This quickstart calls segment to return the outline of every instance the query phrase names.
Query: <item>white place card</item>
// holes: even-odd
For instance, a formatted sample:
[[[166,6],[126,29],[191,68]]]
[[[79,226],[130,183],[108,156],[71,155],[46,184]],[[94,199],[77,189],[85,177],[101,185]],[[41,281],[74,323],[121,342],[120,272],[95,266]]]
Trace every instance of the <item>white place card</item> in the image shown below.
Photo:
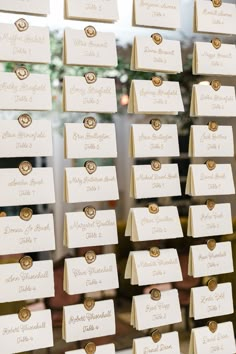
[[[132,21],[134,26],[141,26],[159,28],[176,29],[180,27],[180,0],[160,0],[156,1],[150,0],[143,1],[137,0],[133,0],[133,12]]]
[[[16,13],[24,13],[32,15],[40,15],[45,16],[49,14],[50,10],[50,0],[41,0],[40,2],[37,0],[7,0],[9,1],[4,0],[0,0],[0,11]]]
[[[131,241],[135,242],[138,241],[161,240],[171,239],[183,237],[183,233],[180,221],[177,207],[173,206],[161,206],[163,207],[158,207],[159,209],[157,213],[151,213],[148,208],[131,208],[129,213],[125,232],[125,236],[130,236]]]
[[[231,283],[222,283],[217,285],[217,288],[213,291],[209,290],[208,286],[195,287],[191,289],[190,301],[190,305],[189,316],[194,318],[196,320],[225,315],[232,314],[234,311],[232,293],[232,287]]]
[[[180,354],[180,346],[178,333],[179,332],[175,331],[174,332],[164,333],[161,334],[161,339],[156,344],[153,340],[151,336],[147,337],[139,338],[133,340],[133,343],[132,354],[157,353],[162,352],[166,354]]]
[[[224,195],[235,194],[234,180],[233,179],[232,168],[230,164],[216,164],[216,166],[213,170],[209,170],[206,164],[191,164],[189,166],[185,193],[192,196],[201,196]]]
[[[184,112],[184,108],[180,89],[179,82],[169,81],[163,81],[162,86],[155,86],[151,80],[132,80],[130,89],[128,109],[128,113],[143,114],[167,114],[176,115],[180,112]]]
[[[102,345],[96,346],[96,354],[115,354],[115,348],[114,344],[104,344],[106,345]],[[68,351],[64,353],[66,354],[86,354],[86,353],[85,349],[79,349],[78,350]]]
[[[187,235],[197,238],[197,237],[201,237],[218,236],[231,234],[233,233],[232,218],[231,207],[230,203],[220,203],[215,205],[213,210],[209,210],[208,205],[200,205],[190,206],[189,211],[188,218],[188,222]]]
[[[92,83],[87,83],[85,77],[73,76],[65,76],[64,79],[63,91],[64,111],[69,112],[86,112],[109,113],[113,113],[117,112],[117,104],[116,91],[115,80],[110,78],[97,78],[96,82]]]
[[[216,332],[212,333],[207,326],[192,329],[191,333],[189,350],[189,354],[209,354],[215,352],[222,354],[234,354],[236,351],[235,341],[234,330],[232,322],[225,322],[223,323],[218,323]]]
[[[174,73],[179,73],[183,71],[181,51],[180,41],[163,39],[160,44],[156,44],[152,38],[153,37],[135,36],[132,48],[130,69],[136,71]]]
[[[233,44],[223,44],[222,42],[220,48],[215,48],[212,43],[202,42],[195,42],[194,45],[193,58],[193,62],[192,66],[194,75],[226,75],[231,76],[236,75],[236,68],[235,64],[236,58],[236,46]]]
[[[86,21],[109,22],[114,22],[119,19],[118,8],[117,0],[106,0],[104,3],[104,0],[96,0],[96,3],[92,0],[65,0],[65,19],[80,20]]]
[[[65,199],[67,203],[88,202],[95,201],[118,200],[119,196],[117,181],[116,170],[115,166],[99,166],[96,171],[91,176],[87,171],[85,167],[65,168]]]
[[[65,157],[68,158],[107,158],[117,158],[117,150],[116,135],[115,124],[111,123],[97,123],[93,129],[86,128],[85,124],[81,123],[65,123],[64,137],[65,147]]]
[[[16,120],[1,120],[0,123],[1,127],[0,134],[0,158],[19,157],[53,156],[52,129],[52,125],[50,121],[46,120],[33,120],[29,127],[22,127],[20,123]]]
[[[176,249],[161,249],[159,257],[154,257],[150,255],[150,251],[136,251],[130,252],[127,262],[125,272],[125,279],[131,279],[131,285],[137,285],[142,286],[152,284],[159,284],[171,282],[182,281],[182,273],[179,261],[178,254]]]
[[[132,124],[131,126],[129,144],[129,153],[131,157],[139,158],[140,157],[153,157],[160,156],[158,157],[180,156],[179,148],[177,124],[163,124],[159,130],[155,130],[151,124]]]
[[[139,295],[137,296],[133,296],[131,314],[131,325],[138,330],[144,330],[156,327],[178,323],[182,321],[179,299],[178,292],[175,288],[171,290],[163,291],[161,293],[161,299],[158,301],[152,299],[150,294]]]
[[[51,310],[48,309],[46,310],[35,311],[31,312],[31,317],[26,321],[28,322],[23,322],[19,319],[18,314],[15,314],[0,316],[0,340],[2,348],[4,348],[4,354],[19,353],[31,351],[39,349],[48,348],[53,347],[54,343],[53,340],[52,319],[51,314]]]
[[[19,31],[15,24],[0,23],[0,44],[1,48],[0,57],[0,61],[6,62],[41,63],[47,64],[51,62],[50,44],[49,27],[44,27],[32,26],[29,23],[29,28],[25,31]]]
[[[67,65],[94,66],[101,67],[116,67],[118,63],[117,54],[115,33],[97,31],[95,37],[90,37],[86,35],[86,30],[79,30],[68,28],[66,27],[64,37],[64,63]]]
[[[55,203],[55,195],[54,186],[53,169],[50,167],[43,168],[33,168],[31,172],[27,175],[22,175],[19,169],[14,168],[8,169],[0,169],[0,206],[4,207],[5,206],[31,205],[42,204],[50,204]]]
[[[2,264],[0,266],[0,285],[1,289],[0,298],[0,303],[34,299],[43,298],[54,297],[54,285],[53,262],[50,260],[47,261],[34,261],[32,267],[27,270],[22,269],[20,263]]]
[[[84,247],[89,247],[96,246],[117,244],[118,242],[116,215],[115,210],[97,210],[95,216],[91,219],[86,216],[85,212],[73,212],[65,214],[64,231],[64,245],[69,248]]]
[[[213,2],[206,0],[195,0],[194,23],[194,31],[197,32],[209,33],[232,34],[236,34],[236,7],[234,3],[228,3],[223,1],[220,7],[214,7]]]
[[[132,166],[131,174],[130,189],[130,196],[137,199],[150,198],[155,198],[173,196],[180,196],[181,192],[179,175],[178,164],[162,164],[160,171],[154,171],[150,165],[136,165]]]
[[[214,90],[211,85],[195,84],[192,89],[191,103],[190,112],[191,117],[203,116],[212,117],[236,117],[236,107],[235,88],[232,86],[221,86],[219,90],[217,91]]]
[[[222,242],[216,243],[216,249],[210,250],[207,245],[199,245],[191,246],[189,256],[188,273],[190,276],[197,277],[211,276],[214,275],[232,273],[234,270],[233,263],[231,242],[227,241],[228,242]]]
[[[37,215],[33,215],[29,221],[25,221],[18,216],[1,217],[0,220],[0,255],[16,254],[38,252],[53,250],[55,250],[55,240],[54,225],[53,214],[39,214]]]
[[[116,258],[115,254],[105,254],[101,255],[97,255],[96,260],[92,263],[87,263],[85,257],[81,257],[71,258],[65,259],[64,274],[64,280],[63,284],[64,290],[70,295],[87,293],[96,291],[105,290],[115,289],[119,287],[117,270]]]
[[[112,335],[116,334],[115,312],[113,300],[105,300],[101,301],[96,301],[94,308],[90,311],[86,310],[83,304],[68,306],[64,306],[63,311],[62,338],[68,343],[75,341]]]
[[[190,130],[189,149],[189,156],[198,157],[234,157],[234,143],[233,130],[232,126],[218,126],[216,131],[212,131],[207,125],[192,125]]]

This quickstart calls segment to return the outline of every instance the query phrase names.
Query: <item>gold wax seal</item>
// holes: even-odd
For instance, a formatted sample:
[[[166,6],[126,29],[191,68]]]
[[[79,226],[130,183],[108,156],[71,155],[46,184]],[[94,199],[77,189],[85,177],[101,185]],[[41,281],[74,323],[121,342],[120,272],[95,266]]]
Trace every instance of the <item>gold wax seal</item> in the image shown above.
[[[216,321],[209,321],[208,324],[209,330],[213,333],[215,333],[217,331],[218,325]]]
[[[96,74],[92,72],[88,72],[90,73],[86,73],[84,76],[86,80],[87,83],[90,84],[95,83],[97,79],[96,76]]]
[[[212,278],[210,279],[209,280],[207,284],[208,288],[210,291],[214,291],[217,287],[217,283],[216,279]]]
[[[85,257],[86,262],[89,264],[93,263],[94,261],[95,263],[96,257],[96,253],[94,251],[90,250],[91,251],[86,252]]]
[[[152,289],[150,293],[151,295],[151,299],[157,301],[159,301],[161,298],[161,294],[160,290],[159,290],[155,288],[153,289]]]
[[[88,161],[85,163],[85,167],[88,173],[91,174],[95,173],[97,169],[96,163],[92,161]]]
[[[153,130],[154,128],[157,132],[161,127],[162,125],[160,120],[158,119],[152,119],[150,122],[151,126],[152,124]]]
[[[212,132],[216,132],[218,130],[218,126],[217,122],[213,121],[210,121],[208,125],[210,131],[211,129]]]
[[[21,320],[19,321],[25,322],[29,320],[31,316],[31,314],[30,310],[24,307],[25,308],[23,308],[19,311],[18,318]]]
[[[87,26],[84,30],[87,37],[90,38],[95,37],[97,33],[96,29],[92,26],[90,25],[91,26]]]
[[[156,44],[159,45],[161,44],[163,40],[162,36],[158,33],[155,33],[151,35],[151,37]]]
[[[151,163],[151,168],[155,171],[159,171],[161,168],[161,163],[157,160],[153,160]]]
[[[151,337],[152,335],[152,339],[154,343],[157,343],[161,340],[162,336],[162,335],[159,330],[155,330],[152,334]]]
[[[86,128],[90,129],[94,129],[96,127],[97,123],[95,118],[93,117],[86,117],[83,122],[85,127]]]
[[[216,91],[218,91],[221,87],[221,82],[218,80],[213,80],[211,83],[212,88]]]
[[[212,40],[212,44],[215,49],[219,49],[221,46],[221,40],[219,38],[215,38]]]
[[[159,212],[159,208],[157,204],[153,203],[151,203],[148,207],[150,213],[153,214],[157,214]]]
[[[21,18],[19,19],[15,22],[15,26],[16,26],[19,32],[23,32],[27,30],[29,28],[29,24],[28,23],[25,19]]]
[[[33,263],[33,261],[31,257],[29,256],[25,256],[21,258],[19,262],[21,266],[22,269],[24,270],[28,270],[32,267]]]
[[[26,176],[27,175],[32,171],[32,167],[31,163],[27,161],[24,161],[20,163],[19,168],[19,169],[22,174],[22,175]]]
[[[15,70],[15,73],[19,80],[26,80],[24,79],[28,78],[29,74],[30,74],[27,68],[26,68],[22,66],[19,66],[21,67],[17,67]]]
[[[160,249],[157,247],[152,247],[150,250],[150,256],[153,257],[159,257],[160,255]]]
[[[7,215],[7,213],[3,211],[0,212],[0,217],[6,217]]]
[[[87,311],[91,311],[94,307],[95,306],[95,302],[94,299],[90,298],[86,298],[84,302],[84,306]]]
[[[210,199],[209,198],[206,202],[206,204],[208,208],[210,211],[214,209],[215,205],[215,204],[214,200]]]
[[[95,343],[91,342],[90,342],[85,346],[84,350],[85,349],[86,354],[94,354],[96,351],[96,347]]]
[[[162,78],[158,76],[154,77],[153,76],[152,81],[153,85],[157,87],[161,86],[163,82]]]
[[[31,119],[30,115],[26,114],[23,114],[19,116],[18,119],[19,124],[24,128],[25,128],[31,125],[32,121],[32,117]]]
[[[22,208],[20,212],[20,218],[25,221],[29,221],[32,217],[33,213],[32,209],[25,207],[26,208]]]
[[[88,206],[84,208],[84,212],[87,217],[91,219],[93,219],[96,215],[96,209],[92,206]]]
[[[210,251],[213,251],[216,247],[216,243],[215,239],[209,239],[207,242],[207,246]]]
[[[211,171],[215,169],[216,168],[216,164],[215,161],[211,160],[208,160],[206,163],[207,168]]]
[[[220,7],[222,4],[222,0],[212,0],[213,6],[216,7]]]

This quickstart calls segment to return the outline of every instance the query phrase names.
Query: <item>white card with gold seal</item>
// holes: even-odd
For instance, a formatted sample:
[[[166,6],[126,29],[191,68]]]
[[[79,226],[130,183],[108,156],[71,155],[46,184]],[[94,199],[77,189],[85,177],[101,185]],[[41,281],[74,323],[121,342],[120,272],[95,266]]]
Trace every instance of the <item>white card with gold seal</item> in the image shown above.
[[[180,354],[180,347],[179,336],[177,331],[165,333],[162,333],[158,331],[153,331],[152,336],[134,339],[133,342],[132,354],[156,353],[162,352],[166,354]],[[157,333],[156,337],[155,338],[155,333]]]
[[[50,0],[41,0],[40,2],[37,0],[7,0],[9,1],[4,0],[0,0],[0,11],[6,12],[17,13],[23,13],[33,15],[47,16],[50,12]]]
[[[0,339],[1,345],[3,349],[4,354],[19,353],[31,351],[39,349],[50,348],[54,346],[53,336],[52,321],[51,310],[47,309],[48,310],[31,311],[26,308],[22,308],[19,312],[19,314],[12,314],[8,315],[0,316],[0,328],[1,326]]]
[[[103,345],[95,346],[96,348],[96,354],[116,354],[115,349],[115,348],[114,344],[107,344]],[[65,354],[87,354],[88,352],[88,350],[85,346],[85,349],[81,349],[70,351],[65,352]],[[90,342],[92,343],[88,343],[87,346],[90,344],[91,345],[95,343]]]

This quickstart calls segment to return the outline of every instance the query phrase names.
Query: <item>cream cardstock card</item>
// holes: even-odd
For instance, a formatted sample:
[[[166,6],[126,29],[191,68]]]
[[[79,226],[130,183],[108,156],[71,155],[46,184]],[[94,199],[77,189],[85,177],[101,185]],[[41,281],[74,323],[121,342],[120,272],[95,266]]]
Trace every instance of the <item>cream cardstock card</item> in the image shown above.
[[[141,26],[159,28],[176,29],[180,27],[180,0],[160,0],[156,1],[150,0],[133,0],[133,16],[132,21],[134,26]]]
[[[177,124],[163,124],[160,129],[156,130],[153,128],[151,124],[132,124],[131,126],[129,144],[129,153],[131,157],[156,157],[156,156],[160,157],[179,156],[179,146]]]
[[[157,213],[151,213],[148,208],[132,208],[129,213],[125,232],[125,236],[130,236],[131,241],[135,242],[138,241],[142,241],[157,240],[178,238],[183,237],[183,233],[180,221],[179,216],[178,210],[176,206],[164,206],[162,207],[158,207],[159,209]]]
[[[234,313],[232,293],[232,287],[231,283],[222,283],[217,285],[217,288],[213,291],[209,290],[208,286],[195,287],[191,289],[190,301],[190,305],[189,316],[194,318],[196,320],[225,315]]]
[[[134,354],[157,353],[162,352],[166,354],[180,354],[180,346],[178,333],[176,330],[175,332],[163,333],[162,333],[160,341],[157,343],[154,342],[151,336],[147,337],[139,338],[133,340],[133,345],[132,354]]]
[[[18,13],[25,13],[33,15],[40,15],[45,16],[49,14],[50,10],[50,0],[40,0],[42,1],[34,0],[7,0],[9,1],[4,0],[0,0],[0,11]]]
[[[126,266],[125,273],[125,279],[131,279],[131,285],[137,285],[142,286],[152,284],[159,284],[178,281],[183,281],[182,273],[177,252],[177,249],[161,249],[159,257],[154,257],[150,255],[150,251],[136,251],[130,252]]]
[[[33,215],[29,221],[25,221],[18,216],[1,217],[0,220],[0,255],[16,254],[38,252],[53,250],[55,250],[55,242],[54,225],[53,214],[39,214],[37,215]]]
[[[201,196],[224,195],[235,194],[234,180],[233,179],[232,168],[230,164],[216,164],[216,166],[213,170],[209,170],[206,164],[191,164],[189,166],[185,193],[192,196]]]
[[[117,158],[117,150],[116,135],[115,124],[111,123],[97,123],[95,127],[92,129],[87,128],[84,123],[65,123],[64,137],[65,147],[65,157],[68,158]]]
[[[97,255],[96,260],[92,263],[89,264],[84,257],[71,258],[65,259],[64,274],[64,289],[69,295],[86,293],[103,290],[114,289],[119,288],[117,269],[116,258],[115,254],[105,254],[101,255]]]
[[[190,130],[189,151],[189,156],[198,157],[234,157],[234,142],[233,131],[232,126],[218,126],[216,131],[212,131],[207,125],[192,125]]]
[[[202,42],[195,42],[194,45],[193,58],[193,62],[192,66],[194,75],[236,75],[236,68],[235,64],[236,60],[236,48],[234,44],[223,44],[222,42],[220,48],[215,48],[212,43]]]
[[[188,274],[194,277],[201,277],[222,274],[230,273],[234,271],[233,263],[231,242],[222,242],[216,243],[216,249],[210,250],[207,245],[199,245],[191,246],[189,255]]]
[[[0,110],[28,110],[33,111],[38,110],[43,111],[47,111],[52,109],[52,102],[51,89],[50,78],[48,74],[30,74],[25,80],[21,80],[17,77],[15,73],[5,72],[0,72]]]
[[[181,194],[178,164],[162,164],[160,170],[156,171],[152,169],[151,165],[136,165],[132,166],[131,174],[130,191],[130,196],[137,199],[152,198],[164,197],[173,196],[180,196]]]
[[[130,66],[131,70],[140,71],[162,72],[171,73],[179,73],[183,71],[181,51],[180,41],[163,39],[160,44],[156,44],[152,38],[153,37],[136,36],[133,43],[131,58],[131,64]]]
[[[195,7],[194,30],[196,32],[214,33],[227,34],[236,34],[236,7],[234,3],[229,3],[222,1],[221,7],[214,7],[213,2],[206,0],[195,0]]]
[[[109,22],[114,22],[119,19],[118,8],[117,0],[95,0],[97,1],[91,0],[65,0],[65,18],[67,19],[82,20],[86,21]]]
[[[86,216],[85,212],[73,212],[65,214],[64,231],[64,245],[69,248],[84,247],[89,247],[103,245],[109,245],[118,243],[117,227],[116,216],[115,210],[97,210],[95,215],[92,219]]]
[[[19,170],[15,168],[7,169],[1,169],[0,172],[0,206],[12,206],[25,205],[48,204],[55,203],[55,193],[54,188],[53,169],[50,167],[46,167],[44,168],[33,168],[31,172],[27,175],[23,175]]]
[[[104,344],[106,345],[102,345],[96,346],[96,354],[115,354],[115,348],[114,344]],[[79,349],[78,350],[68,351],[64,353],[66,354],[86,354],[86,353],[85,349]]]
[[[0,316],[0,342],[5,354],[28,352],[29,351],[46,348],[53,347],[54,344],[53,339],[52,321],[51,314],[51,310],[42,310],[38,311],[31,312],[31,317],[25,322],[23,322],[19,319],[18,314],[15,314]]]
[[[189,354],[201,354],[203,353],[208,354],[212,353],[216,351],[221,354],[234,354],[236,351],[234,332],[234,330],[232,322],[226,322],[222,323],[218,323],[216,332],[212,333],[207,326],[197,328],[193,328],[191,332]]]
[[[29,127],[22,127],[18,120],[1,120],[0,123],[1,127],[0,134],[0,158],[19,157],[53,156],[52,130],[52,126],[50,121],[46,120],[33,120]]]
[[[67,28],[66,27],[64,37],[64,63],[67,65],[95,66],[100,67],[116,67],[118,63],[117,54],[115,33],[97,31],[95,37],[90,37],[86,35],[86,30],[78,30]]]
[[[201,237],[218,236],[232,234],[233,232],[231,207],[230,203],[223,203],[215,205],[213,210],[211,210],[205,205],[200,205],[190,206],[189,210],[188,219],[188,224],[187,235],[197,238],[197,237]]]
[[[63,91],[64,101],[64,111],[71,112],[86,112],[109,113],[113,113],[117,112],[117,104],[116,91],[115,80],[110,78],[97,78],[96,82],[92,83],[87,83],[85,78],[77,76],[65,76],[64,79]]]
[[[180,112],[184,112],[184,108],[180,90],[179,82],[169,81],[163,81],[162,86],[155,86],[151,80],[132,80],[130,90],[128,109],[128,113],[143,114],[169,114],[176,115]]]
[[[232,86],[221,86],[219,90],[217,91],[214,90],[211,85],[195,84],[192,89],[191,105],[190,110],[190,116],[193,117],[197,116],[218,117],[236,117],[236,107],[235,88]]]
[[[53,262],[50,260],[46,261],[34,261],[32,266],[29,270],[24,270],[19,263],[4,264],[0,265],[0,285],[1,289],[0,298],[0,303],[16,301],[36,299],[43,298],[54,297],[54,285]]]
[[[137,296],[133,296],[131,314],[131,325],[138,330],[144,330],[165,325],[168,325],[181,322],[182,320],[179,299],[178,292],[175,288],[171,290],[163,291],[161,293],[161,299],[157,301],[152,299],[150,294],[139,295]]]
[[[112,335],[116,334],[115,312],[113,300],[105,300],[101,301],[96,301],[94,307],[90,311],[85,308],[84,304],[81,304],[69,306],[64,306],[63,311],[63,316],[62,335],[63,339],[67,342],[71,342],[75,341]]]
[[[29,23],[29,28],[25,31],[19,31],[15,24],[0,23],[0,44],[1,48],[0,57],[0,61],[8,62],[39,63],[50,63],[51,59],[50,46],[49,27],[40,27],[32,26]]]
[[[96,171],[92,174],[88,173],[85,167],[65,168],[65,199],[67,203],[88,202],[94,201],[117,200],[119,199],[118,184],[117,185],[116,166],[99,166]]]

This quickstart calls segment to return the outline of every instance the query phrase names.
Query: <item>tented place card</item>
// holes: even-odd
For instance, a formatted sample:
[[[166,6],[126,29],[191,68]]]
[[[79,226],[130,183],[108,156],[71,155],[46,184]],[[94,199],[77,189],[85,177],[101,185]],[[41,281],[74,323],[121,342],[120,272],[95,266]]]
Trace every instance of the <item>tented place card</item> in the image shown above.
[[[72,76],[64,76],[64,82],[63,89],[64,111],[71,112],[88,112],[109,113],[113,113],[117,112],[117,104],[116,93],[115,80],[110,78],[97,78],[94,73],[89,73],[84,76],[86,77]]]
[[[50,121],[46,120],[34,120],[27,114],[23,114],[16,120],[0,120],[1,127],[0,136],[0,158],[19,157],[53,156],[52,130],[52,126]]]
[[[19,353],[31,351],[46,348],[53,347],[53,334],[52,325],[51,310],[43,310],[31,312],[26,308],[22,308],[19,314],[14,314],[2,316],[0,318],[0,340],[2,348],[4,348],[4,354]]]
[[[0,23],[0,44],[1,48],[0,57],[0,61],[18,62],[33,63],[49,63],[51,59],[50,48],[49,27],[38,27],[29,25],[27,21],[23,19],[19,19],[15,24],[10,24]]]
[[[231,207],[230,203],[226,203],[216,204],[213,201],[209,200],[207,205],[200,205],[190,206],[189,210],[188,219],[188,224],[187,235],[197,238],[198,237],[216,236],[232,234],[233,233],[232,218]]]
[[[4,0],[0,0],[0,11],[18,13],[26,13],[32,15],[40,15],[45,16],[49,14],[50,10],[50,0],[41,0],[40,2],[37,0],[7,0],[9,1]]]
[[[132,21],[134,26],[141,26],[159,28],[176,29],[180,27],[180,0],[157,0],[159,1],[148,0],[144,1],[140,0],[133,0],[133,12]]]
[[[130,95],[128,107],[128,113],[143,114],[169,114],[176,115],[180,112],[183,112],[184,110],[180,89],[179,82],[169,81],[164,81],[159,77],[153,77],[153,80],[132,80],[130,90]]]
[[[51,260],[45,261],[32,261],[31,257],[27,256],[20,259],[19,263],[4,264],[0,265],[0,287],[1,285],[0,303],[24,300],[53,297],[54,295],[54,286],[53,263]]]
[[[98,301],[94,302],[91,298],[87,298],[83,304],[68,306],[63,307],[63,318],[62,333],[63,339],[67,342],[71,342],[80,340],[84,340],[97,337],[101,337],[110,335],[114,335],[116,332],[115,315],[114,304],[113,300],[108,300]]]
[[[115,348],[114,344],[104,344],[106,345],[102,345],[96,346],[96,354],[115,354]],[[87,350],[86,346],[85,349],[81,349],[70,351],[65,352],[65,354],[86,354],[86,348]]]
[[[189,354],[203,354],[201,353],[209,354],[215,352],[222,354],[234,354],[236,351],[234,332],[234,330],[232,322],[217,323],[214,321],[210,321],[209,326],[206,326],[192,329],[191,333],[189,350]]]
[[[234,145],[233,130],[232,126],[220,126],[215,122],[211,122],[207,125],[195,125],[191,126],[190,132],[189,149],[189,156],[198,157],[234,157]]]
[[[116,67],[118,63],[117,57],[116,42],[115,34],[108,32],[97,32],[93,26],[88,26],[83,30],[78,30],[67,28],[65,29],[64,40],[64,63],[67,65],[73,65],[105,67]]]
[[[232,287],[231,283],[224,283],[218,284],[214,279],[210,279],[207,286],[196,287],[191,289],[190,302],[190,307],[189,316],[194,318],[196,320],[225,315],[234,313],[232,293]]]
[[[31,163],[24,161],[20,164],[19,168],[3,169],[0,170],[0,206],[12,206],[25,205],[48,204],[55,203],[54,181],[53,176],[53,170],[51,167],[39,168],[32,168]]]
[[[93,117],[88,117],[84,119],[84,123],[65,123],[64,139],[65,145],[65,157],[68,158],[117,158],[117,150],[116,135],[115,124],[111,123],[97,123]]]
[[[193,61],[193,74],[198,75],[236,75],[236,69],[235,65],[236,57],[236,48],[234,44],[223,44],[218,38],[212,39],[212,43],[202,42],[194,42]]]
[[[140,241],[157,240],[178,238],[183,237],[183,233],[180,221],[177,207],[173,206],[167,206],[159,207],[155,204],[151,204],[148,208],[132,208],[129,213],[125,232],[125,236],[130,236],[131,242]]]
[[[97,255],[92,251],[88,251],[84,257],[71,258],[65,259],[64,276],[64,289],[69,295],[86,293],[103,290],[114,289],[119,288],[118,280],[116,258],[115,254],[109,254]]]
[[[64,233],[64,245],[70,248],[82,247],[117,244],[118,242],[116,215],[115,210],[97,210],[91,206],[85,207],[84,212],[73,212],[65,214]]]
[[[213,161],[208,160],[206,164],[193,164],[189,165],[188,173],[185,193],[192,196],[199,196],[220,195],[224,195],[235,194],[234,180],[233,179],[232,168],[230,164],[217,164]]]
[[[130,252],[127,263],[125,271],[125,279],[131,279],[131,285],[137,285],[142,286],[152,284],[158,284],[178,281],[182,281],[182,274],[178,256],[176,249],[163,249],[159,250],[157,247],[153,247],[148,251],[136,251]]]
[[[180,354],[180,346],[178,332],[160,333],[159,331],[155,331],[152,335],[152,336],[134,339],[133,341],[133,345],[132,354],[157,353],[162,352],[168,354]],[[155,333],[159,333],[158,334],[157,340],[155,337]]]
[[[87,168],[85,167],[65,168],[65,199],[67,203],[87,202],[96,201],[115,200],[119,200],[119,195],[117,181],[116,170],[115,166],[98,166],[95,171],[92,166]],[[90,166],[94,165],[94,163],[90,162],[87,164]],[[94,171],[93,173],[90,171]]]
[[[179,156],[179,146],[177,124],[163,124],[157,119],[153,119],[150,124],[132,124],[131,126],[129,144],[129,153],[131,157],[139,158],[140,157],[154,157]]]
[[[0,217],[0,242],[1,246],[0,251],[0,255],[15,254],[38,252],[44,251],[55,250],[55,244],[54,225],[53,214],[32,215],[32,210],[28,208],[24,208],[21,211],[19,216]]]
[[[222,86],[218,80],[213,80],[210,85],[197,84],[193,85],[192,92],[190,112],[191,117],[199,116],[218,117],[236,117],[236,107],[235,88],[232,86]]]
[[[222,242],[216,243],[214,239],[210,239],[206,245],[199,245],[191,246],[190,249],[189,259],[188,272],[189,275],[195,277],[201,277],[222,274],[230,273],[234,271],[233,263],[231,242]]]
[[[93,0],[65,0],[65,18],[67,19],[82,20],[86,21],[109,22],[114,22],[119,19],[118,8],[117,0],[96,0],[96,2]]]
[[[178,164],[160,164],[160,162],[155,160],[149,165],[136,165],[132,166],[131,174],[130,189],[130,196],[137,199],[148,198],[153,198],[173,196],[180,196],[181,192],[179,175]]]
[[[33,110],[47,111],[52,109],[52,102],[51,91],[50,78],[48,74],[35,74],[31,73],[24,67],[19,67],[16,69],[16,73],[4,72],[0,72],[0,110]]]
[[[179,73],[183,71],[181,51],[180,41],[163,39],[161,35],[155,32],[152,36],[148,37],[140,36],[136,36],[133,43],[131,58],[131,70],[140,71],[144,71],[174,73]]]
[[[236,34],[236,8],[235,4],[217,0],[210,1],[206,0],[195,0],[194,32],[214,33],[227,34]]]
[[[158,289],[153,289],[150,294],[139,295],[137,296],[133,296],[131,314],[131,325],[138,330],[144,330],[165,325],[168,325],[181,322],[182,320],[179,300],[178,291],[175,289],[160,292]]]

